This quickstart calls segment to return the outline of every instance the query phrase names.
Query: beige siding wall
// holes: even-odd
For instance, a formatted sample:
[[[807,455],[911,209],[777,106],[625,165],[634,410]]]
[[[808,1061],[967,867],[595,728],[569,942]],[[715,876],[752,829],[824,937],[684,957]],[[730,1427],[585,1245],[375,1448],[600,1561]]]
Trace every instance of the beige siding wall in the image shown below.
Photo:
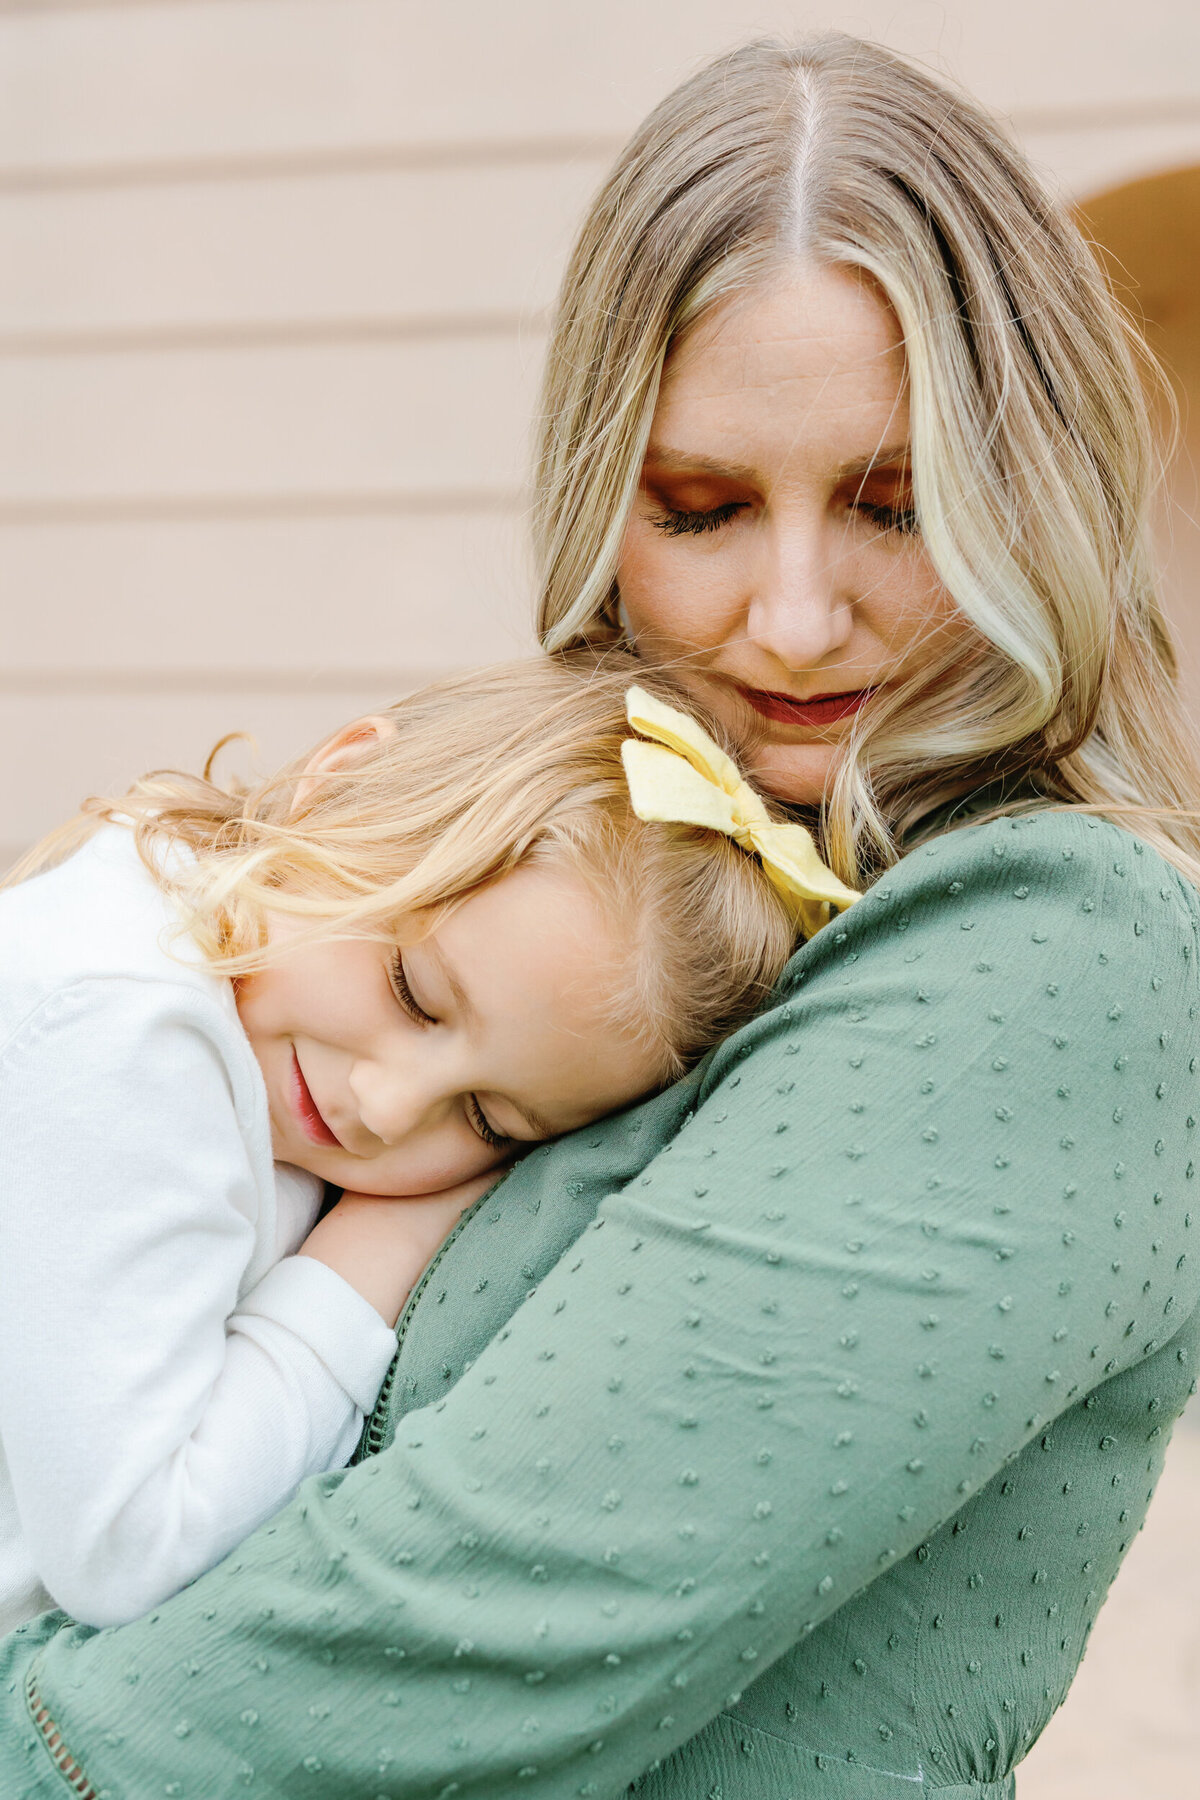
[[[862,0],[853,13],[814,4],[741,5],[735,0],[507,0],[128,0],[123,4],[0,4],[0,767],[0,862],[72,809],[84,792],[167,762],[195,763],[223,731],[249,727],[269,765],[353,713],[445,668],[511,654],[530,645],[521,500],[545,321],[573,223],[624,133],[689,65],[754,31],[840,24],[880,36],[960,76],[1013,120],[1042,166],[1076,195],[1200,158],[1200,12],[1184,4],[950,0],[947,7]]]

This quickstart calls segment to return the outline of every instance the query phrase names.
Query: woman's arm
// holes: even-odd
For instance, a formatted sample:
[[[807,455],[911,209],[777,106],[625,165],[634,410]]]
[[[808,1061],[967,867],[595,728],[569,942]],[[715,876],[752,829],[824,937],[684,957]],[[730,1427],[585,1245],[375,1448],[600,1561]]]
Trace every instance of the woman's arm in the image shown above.
[[[171,1779],[211,1800],[245,1791],[318,1799],[610,1795],[701,1728],[777,1656],[946,1520],[1060,1409],[1173,1334],[1198,1299],[1190,1248],[1195,928],[1176,876],[1112,828],[1057,816],[960,832],[915,854],[796,958],[794,995],[720,1051],[703,1076],[700,1107],[671,1145],[618,1194],[446,1395],[403,1420],[393,1447],[357,1469],[313,1481],[282,1517],[155,1618],[97,1640],[64,1629],[35,1657],[10,1640],[2,1674],[19,1688],[26,1675],[94,1789],[149,1794]],[[15,1709],[0,1734],[0,1771],[15,1794],[66,1793],[33,1729]],[[553,1205],[573,1173],[570,1141],[518,1167],[503,1188],[504,1211]]]
[[[347,1459],[395,1346],[384,1321],[335,1272],[306,1257],[287,1258],[238,1299],[256,1250],[257,1180],[271,1177],[269,1161],[255,1174],[235,1107],[252,1103],[223,1059],[226,1016],[189,986],[91,979],[52,998],[6,1046],[0,1077],[0,1131],[5,1169],[0,1231],[0,1436],[26,1549],[44,1586],[75,1615],[101,1625],[135,1617],[208,1568],[283,1503],[305,1475]]]

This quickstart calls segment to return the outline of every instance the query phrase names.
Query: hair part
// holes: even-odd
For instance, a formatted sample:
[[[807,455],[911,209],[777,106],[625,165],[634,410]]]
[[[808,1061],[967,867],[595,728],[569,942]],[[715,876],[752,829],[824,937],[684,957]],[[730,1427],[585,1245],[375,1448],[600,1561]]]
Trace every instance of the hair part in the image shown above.
[[[977,103],[879,46],[838,33],[794,43],[763,39],[710,63],[666,98],[637,131],[594,201],[566,271],[545,377],[533,523],[541,586],[539,628],[547,648],[617,641],[617,558],[639,482],[665,360],[684,335],[721,300],[761,288],[795,262],[862,271],[895,314],[904,338],[916,511],[932,567],[977,633],[981,654],[935,659],[891,701],[861,713],[832,769],[822,817],[826,854],[842,879],[857,886],[898,855],[898,842],[939,804],[999,780],[1016,805],[1066,804],[1119,814],[1192,880],[1200,884],[1200,769],[1178,688],[1173,641],[1157,596],[1149,538],[1150,506],[1161,469],[1144,381],[1168,392],[1142,339],[1113,298],[1097,260],[1072,221],[1048,196],[1019,152]]]
[[[633,813],[620,748],[629,736],[624,695],[635,680],[672,705],[683,705],[721,742],[722,728],[667,678],[623,652],[577,652],[487,668],[430,686],[387,709],[390,730],[369,741],[356,761],[312,774],[313,757],[302,757],[254,788],[217,783],[210,763],[202,776],[156,771],[121,796],[91,799],[78,817],[31,851],[8,880],[23,880],[61,861],[107,821],[129,826],[145,864],[179,905],[182,924],[216,972],[236,978],[272,961],[271,915],[287,915],[308,939],[344,936],[413,941],[471,894],[528,862],[570,869],[588,884],[628,953],[613,970],[610,1023],[651,1048],[666,1081],[761,1009],[794,947],[794,917],[755,857],[718,833],[683,825],[644,822]]]

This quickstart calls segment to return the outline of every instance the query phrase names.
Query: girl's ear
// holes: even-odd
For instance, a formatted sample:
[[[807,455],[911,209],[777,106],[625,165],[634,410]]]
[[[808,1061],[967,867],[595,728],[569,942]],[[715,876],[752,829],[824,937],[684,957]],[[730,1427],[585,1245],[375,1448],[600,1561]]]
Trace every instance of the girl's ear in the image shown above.
[[[294,808],[305,803],[317,786],[321,775],[340,772],[367,758],[386,740],[396,735],[395,721],[385,715],[369,715],[351,722],[323,744],[308,761],[303,774],[297,784],[292,804]]]

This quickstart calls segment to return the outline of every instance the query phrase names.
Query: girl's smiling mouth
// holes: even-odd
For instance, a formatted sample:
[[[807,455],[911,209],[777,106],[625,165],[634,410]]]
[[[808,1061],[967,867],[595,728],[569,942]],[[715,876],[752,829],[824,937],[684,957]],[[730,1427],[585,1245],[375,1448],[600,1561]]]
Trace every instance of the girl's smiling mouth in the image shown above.
[[[292,1109],[299,1120],[306,1135],[313,1143],[342,1148],[341,1142],[326,1123],[313,1098],[306,1082],[293,1045],[292,1054]]]

